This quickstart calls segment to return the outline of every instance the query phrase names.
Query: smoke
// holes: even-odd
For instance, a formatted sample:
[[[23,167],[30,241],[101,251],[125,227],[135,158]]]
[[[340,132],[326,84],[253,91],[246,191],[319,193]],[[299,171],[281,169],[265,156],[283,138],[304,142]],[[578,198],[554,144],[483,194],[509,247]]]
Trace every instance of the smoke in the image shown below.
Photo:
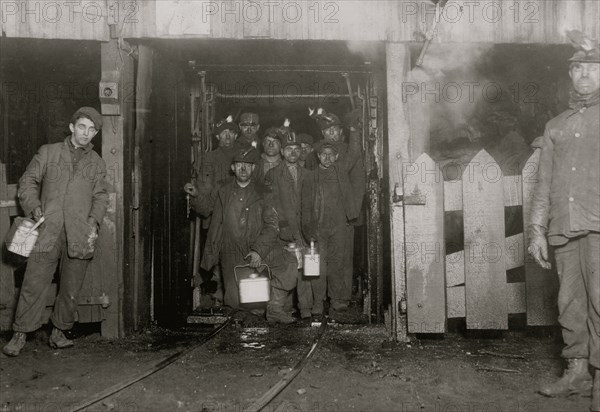
[[[474,114],[482,104],[482,100],[495,96],[496,90],[477,70],[477,66],[485,57],[492,45],[439,43],[430,45],[421,67],[415,67],[407,74],[407,81],[418,87],[418,92],[410,97],[414,106],[429,113],[432,145],[436,144],[440,139],[447,141],[463,137],[475,142],[482,135],[472,120]]]

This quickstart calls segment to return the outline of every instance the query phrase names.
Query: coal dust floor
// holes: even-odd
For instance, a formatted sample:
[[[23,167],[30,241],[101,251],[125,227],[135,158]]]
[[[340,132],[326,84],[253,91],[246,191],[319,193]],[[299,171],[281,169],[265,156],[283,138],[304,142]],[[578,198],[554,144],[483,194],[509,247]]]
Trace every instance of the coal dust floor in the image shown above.
[[[494,339],[468,338],[452,334],[436,340],[419,339],[409,344],[389,344],[384,326],[354,325],[333,325],[328,328],[312,358],[301,373],[263,410],[270,411],[395,411],[411,412],[506,411],[531,412],[562,411],[587,411],[590,398],[580,396],[558,399],[545,398],[535,393],[539,384],[555,379],[561,373],[561,364],[557,357],[561,341],[550,337],[533,337],[524,332],[508,332]],[[189,352],[168,367],[88,408],[90,411],[243,411],[283,377],[306,353],[320,329],[306,324],[271,327],[260,321],[239,321],[231,324],[211,341]],[[45,344],[46,332],[41,332],[30,339],[21,356],[14,358],[0,357],[0,411],[68,411],[103,390],[146,370],[175,352],[199,343],[206,332],[187,328],[179,331],[154,330],[124,340],[104,340],[97,334],[79,337],[74,348],[59,351],[51,349]],[[7,336],[0,340],[4,346]]]

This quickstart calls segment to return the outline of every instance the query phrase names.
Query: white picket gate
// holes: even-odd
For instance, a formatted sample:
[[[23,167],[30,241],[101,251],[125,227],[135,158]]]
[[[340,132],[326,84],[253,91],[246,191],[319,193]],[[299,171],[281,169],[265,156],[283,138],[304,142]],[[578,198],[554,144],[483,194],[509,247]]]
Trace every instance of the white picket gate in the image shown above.
[[[557,318],[556,300],[558,283],[556,272],[541,269],[526,254],[527,234],[521,233],[509,237],[505,237],[505,207],[523,206],[523,228],[528,226],[530,197],[537,175],[539,149],[532,155],[523,167],[521,175],[503,176],[500,165],[483,149],[467,165],[449,164],[443,168],[454,167],[452,171],[444,170],[425,153],[415,161],[403,167],[404,186],[406,274],[408,333],[445,333],[448,318],[466,318],[467,329],[508,329],[508,314],[526,313],[528,325],[553,325]],[[444,228],[445,212],[461,211],[463,215],[464,241],[463,250],[446,255]],[[525,282],[507,283],[507,271],[524,266]],[[456,180],[444,181],[443,174],[457,176]]]

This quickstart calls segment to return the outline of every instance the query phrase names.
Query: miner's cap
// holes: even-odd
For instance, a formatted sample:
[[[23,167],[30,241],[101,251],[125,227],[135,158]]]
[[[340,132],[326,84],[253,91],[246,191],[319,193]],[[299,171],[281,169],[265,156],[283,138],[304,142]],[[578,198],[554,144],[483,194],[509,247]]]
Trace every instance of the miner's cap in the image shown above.
[[[75,124],[78,118],[83,117],[90,119],[94,124],[94,125],[97,130],[101,130],[103,125],[102,115],[98,111],[92,107],[85,106],[79,108],[73,115],[71,119],[71,124]]]

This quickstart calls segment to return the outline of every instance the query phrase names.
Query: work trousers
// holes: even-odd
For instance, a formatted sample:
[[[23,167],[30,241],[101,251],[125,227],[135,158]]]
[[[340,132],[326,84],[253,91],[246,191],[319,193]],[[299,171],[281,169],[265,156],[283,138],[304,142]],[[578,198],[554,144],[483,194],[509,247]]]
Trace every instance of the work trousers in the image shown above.
[[[564,245],[555,248],[555,254],[560,285],[558,300],[559,320],[565,345],[562,354],[563,358],[586,358],[593,367],[600,369],[600,233],[593,232],[587,235],[570,240]]]
[[[321,228],[317,237],[318,249],[320,256],[320,275],[311,281],[313,296],[312,314],[321,314],[323,311],[323,305],[325,300],[329,295],[331,307],[335,309],[348,306],[351,297],[352,281],[352,274],[347,271],[347,260],[349,243],[348,238],[353,235],[354,228],[345,224],[341,224],[333,226]]]
[[[60,259],[60,283],[51,318],[53,325],[62,330],[70,330],[75,322],[78,304],[78,296],[84,281],[87,267],[90,260],[72,258],[68,257],[66,235],[64,226],[57,240],[50,250],[35,251],[29,256],[23,282],[21,288],[13,326],[14,332],[31,332],[37,330],[41,325],[43,312],[46,306],[46,297],[59,261]]]

